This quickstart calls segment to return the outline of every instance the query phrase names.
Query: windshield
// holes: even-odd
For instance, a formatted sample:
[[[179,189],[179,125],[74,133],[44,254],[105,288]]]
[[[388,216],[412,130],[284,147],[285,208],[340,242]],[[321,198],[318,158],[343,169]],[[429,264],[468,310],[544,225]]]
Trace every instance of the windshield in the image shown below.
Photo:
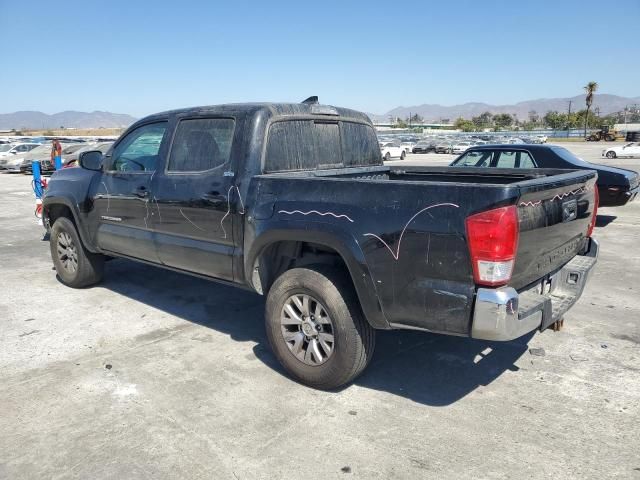
[[[11,145],[7,144],[4,144],[0,145],[0,152],[5,152],[9,151],[12,147]]]

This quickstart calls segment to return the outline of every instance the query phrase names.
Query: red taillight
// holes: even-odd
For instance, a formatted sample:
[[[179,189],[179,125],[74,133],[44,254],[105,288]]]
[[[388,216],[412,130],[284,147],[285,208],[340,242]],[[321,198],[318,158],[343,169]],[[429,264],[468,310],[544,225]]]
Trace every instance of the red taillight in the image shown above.
[[[517,210],[515,206],[508,206],[495,209],[469,216],[466,220],[467,237],[475,282],[479,284],[493,286],[504,285],[511,279],[518,243],[519,231]]]
[[[587,231],[587,237],[591,237],[592,234],[595,226],[599,201],[599,192],[597,186],[594,186],[594,201],[592,217]]]

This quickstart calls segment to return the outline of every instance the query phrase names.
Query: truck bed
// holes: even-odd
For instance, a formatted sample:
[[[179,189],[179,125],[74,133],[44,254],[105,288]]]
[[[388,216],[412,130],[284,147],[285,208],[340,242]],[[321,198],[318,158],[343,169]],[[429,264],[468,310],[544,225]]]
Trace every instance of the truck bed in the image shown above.
[[[567,263],[586,246],[586,235],[594,205],[594,187],[597,174],[592,171],[570,171],[553,169],[507,170],[485,168],[413,167],[385,167],[380,167],[265,174],[254,177],[261,195],[257,199],[256,219],[300,224],[301,229],[309,222],[319,222],[332,231],[355,237],[374,282],[382,311],[392,325],[413,327],[464,335],[469,332],[474,293],[477,287],[474,282],[466,236],[465,219],[474,213],[509,205],[517,205],[520,233],[514,270],[509,286],[522,291],[540,282]],[[428,315],[432,308],[442,313],[436,319]],[[572,213],[570,219],[566,213],[567,207]]]

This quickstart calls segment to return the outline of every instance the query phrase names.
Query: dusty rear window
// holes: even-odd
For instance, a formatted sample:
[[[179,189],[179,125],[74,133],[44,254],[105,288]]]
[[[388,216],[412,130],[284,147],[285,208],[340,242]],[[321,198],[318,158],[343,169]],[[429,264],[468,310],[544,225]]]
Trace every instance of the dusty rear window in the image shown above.
[[[354,166],[369,166],[382,164],[381,156],[375,132],[371,126],[352,122],[338,122],[307,120],[287,120],[272,124],[269,130],[265,161],[265,172],[338,168]]]

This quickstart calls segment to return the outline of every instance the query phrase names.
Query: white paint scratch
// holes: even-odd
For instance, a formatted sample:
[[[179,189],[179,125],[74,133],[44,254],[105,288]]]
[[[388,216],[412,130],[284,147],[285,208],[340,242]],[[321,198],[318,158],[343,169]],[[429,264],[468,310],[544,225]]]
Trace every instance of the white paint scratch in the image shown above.
[[[559,194],[557,194],[549,200],[552,201],[561,200],[572,195],[576,195],[581,193],[585,193],[594,187],[586,187],[582,186],[577,189]],[[538,200],[536,201],[519,202],[519,206],[526,207],[524,206],[532,207],[537,206],[541,204],[543,200]]]
[[[186,216],[182,210],[183,209],[179,209],[179,211],[184,218],[192,225],[196,228],[202,231],[207,231],[201,227],[197,225]]]
[[[106,213],[109,213],[110,205],[110,195],[107,187],[104,181],[102,181],[101,184],[105,187],[107,202],[107,209]]]
[[[353,223],[354,221],[348,216],[344,214],[338,214],[331,212],[320,212],[316,210],[313,210],[305,212],[298,210],[289,211],[283,210],[279,210],[278,213],[288,214],[289,215],[300,214],[306,216],[312,214],[316,214],[322,216],[332,216],[338,219],[343,218],[347,219],[349,222]]]
[[[389,251],[393,257],[397,261],[399,258],[400,248],[405,233],[409,225],[416,217],[425,212],[433,208],[448,206],[452,207],[459,208],[459,205],[451,203],[441,203],[426,207],[422,209],[412,216],[409,220],[405,225],[400,235],[398,242],[396,251],[394,252],[390,246],[381,238],[377,235],[372,233],[367,233],[363,236],[370,236],[375,238],[381,242]]]
[[[231,210],[231,193],[234,188],[237,192],[241,207],[239,214],[244,215],[245,213],[245,209],[244,205],[240,191],[238,187],[233,185],[228,189],[227,202],[227,207],[228,205],[227,211],[223,217],[220,222],[221,227],[223,231],[223,238],[227,239],[227,233],[223,223],[230,214]]]

